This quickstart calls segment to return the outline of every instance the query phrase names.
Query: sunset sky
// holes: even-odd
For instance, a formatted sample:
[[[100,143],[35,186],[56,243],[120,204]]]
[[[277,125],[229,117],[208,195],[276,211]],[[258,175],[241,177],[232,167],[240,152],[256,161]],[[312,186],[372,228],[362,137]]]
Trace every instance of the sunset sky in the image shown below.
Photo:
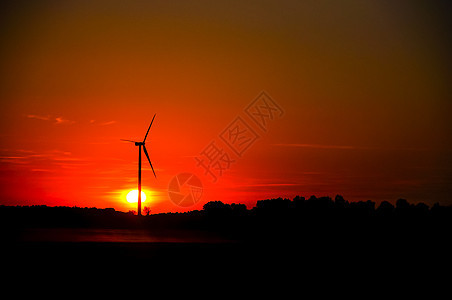
[[[120,1],[12,1],[0,3],[0,205],[58,205],[136,210],[136,205],[126,202],[125,193],[137,188],[138,147],[119,139],[142,140],[153,116],[157,114],[146,143],[158,179],[153,174],[143,154],[143,188],[149,198],[142,206],[150,206],[153,213],[199,209],[209,200],[243,203],[250,208],[260,199],[278,197],[343,195],[349,201],[370,200],[395,202],[399,197],[414,202],[452,204],[452,61],[451,4],[446,1]],[[177,206],[169,198],[168,187],[172,178],[181,173],[195,174],[203,184],[202,198],[195,205],[186,207]],[[222,165],[227,167],[215,180],[197,161],[211,144],[222,150]],[[240,144],[239,155],[224,143],[234,128],[246,133],[234,141]],[[261,105],[261,113],[267,113],[264,129],[245,110]],[[263,100],[281,110],[264,110]]]

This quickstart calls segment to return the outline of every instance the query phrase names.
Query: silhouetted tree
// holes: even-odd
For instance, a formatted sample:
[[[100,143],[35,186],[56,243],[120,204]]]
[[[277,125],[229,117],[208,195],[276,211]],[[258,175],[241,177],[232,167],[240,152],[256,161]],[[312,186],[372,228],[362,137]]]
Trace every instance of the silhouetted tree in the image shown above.
[[[312,212],[319,213],[326,213],[326,212],[330,213],[334,208],[334,203],[330,197],[322,197],[318,198],[314,196],[311,196],[306,202],[307,209],[311,210]]]
[[[276,198],[278,199],[262,200],[257,201],[256,208],[257,213],[263,215],[271,214],[274,215],[279,214],[277,215],[283,214],[288,212],[291,206],[291,202],[290,199],[288,199]]]
[[[294,207],[298,207],[303,206],[304,202],[305,202],[305,198],[297,195],[293,200]]]
[[[415,207],[416,211],[421,214],[423,215],[427,214],[429,210],[429,206],[422,202],[421,202],[415,205]]]
[[[234,216],[245,216],[247,213],[247,208],[245,204],[237,204],[233,203],[229,206],[231,207],[231,211]]]
[[[336,207],[341,208],[345,208],[346,202],[342,195],[336,195],[335,199],[334,203],[335,202]]]
[[[412,212],[412,205],[408,203],[409,202],[405,199],[398,199],[396,202],[395,214],[400,218],[405,218],[410,217],[410,213]]]
[[[410,205],[406,199],[401,199],[403,198],[396,200],[396,209],[399,210],[405,210],[409,209]]]
[[[311,195],[309,199],[307,200],[310,202],[314,202],[318,199],[317,198],[315,195]]]
[[[146,216],[150,216],[149,215],[151,211],[151,209],[149,207],[145,206],[144,205],[143,212]]]
[[[216,217],[229,215],[231,211],[231,206],[220,201],[211,201],[205,204],[204,203],[203,209],[209,217],[210,216],[216,216]]]
[[[386,201],[382,201],[376,211],[379,216],[387,218],[388,217],[392,216],[392,215],[394,211],[394,207],[390,202]]]

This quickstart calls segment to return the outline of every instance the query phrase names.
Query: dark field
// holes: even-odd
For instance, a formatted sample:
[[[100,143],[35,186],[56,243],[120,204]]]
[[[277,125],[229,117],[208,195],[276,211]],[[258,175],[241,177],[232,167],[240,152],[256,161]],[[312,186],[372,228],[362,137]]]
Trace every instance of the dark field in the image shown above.
[[[144,272],[147,279],[156,278],[170,282],[180,280],[199,283],[220,278],[228,278],[237,282],[246,282],[251,278],[290,278],[302,282],[309,281],[335,283],[339,281],[376,283],[382,280],[427,280],[433,276],[448,278],[441,275],[451,266],[451,220],[449,207],[427,208],[414,206],[404,202],[393,208],[374,209],[370,203],[362,203],[356,206],[339,201],[312,199],[301,202],[278,199],[259,204],[255,209],[251,210],[215,203],[201,211],[179,214],[165,214],[139,217],[109,210],[71,208],[23,207],[1,207],[2,223],[2,243],[1,248],[2,270],[13,278],[31,277],[37,280],[69,278],[128,278]]]

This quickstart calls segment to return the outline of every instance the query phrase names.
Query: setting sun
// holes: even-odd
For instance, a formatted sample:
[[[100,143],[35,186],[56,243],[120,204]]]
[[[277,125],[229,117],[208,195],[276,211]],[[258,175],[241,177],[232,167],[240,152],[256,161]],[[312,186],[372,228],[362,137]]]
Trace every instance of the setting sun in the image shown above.
[[[129,203],[137,203],[138,201],[138,190],[132,190],[127,194],[126,198]],[[146,198],[146,194],[142,191],[141,192],[141,202],[145,202]]]

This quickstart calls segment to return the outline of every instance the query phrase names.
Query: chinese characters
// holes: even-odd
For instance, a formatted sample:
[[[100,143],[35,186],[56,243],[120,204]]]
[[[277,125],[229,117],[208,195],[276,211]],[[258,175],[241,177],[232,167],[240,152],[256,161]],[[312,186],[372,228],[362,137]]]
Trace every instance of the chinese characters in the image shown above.
[[[196,162],[196,166],[203,169],[205,175],[209,177],[215,183],[238,159],[243,157],[244,153],[262,136],[259,134],[267,132],[270,122],[282,117],[284,113],[283,109],[263,90],[257,98],[252,101],[244,110],[244,114],[239,114],[218,136],[219,139],[212,140],[195,158]],[[226,147],[221,147],[222,142]]]

